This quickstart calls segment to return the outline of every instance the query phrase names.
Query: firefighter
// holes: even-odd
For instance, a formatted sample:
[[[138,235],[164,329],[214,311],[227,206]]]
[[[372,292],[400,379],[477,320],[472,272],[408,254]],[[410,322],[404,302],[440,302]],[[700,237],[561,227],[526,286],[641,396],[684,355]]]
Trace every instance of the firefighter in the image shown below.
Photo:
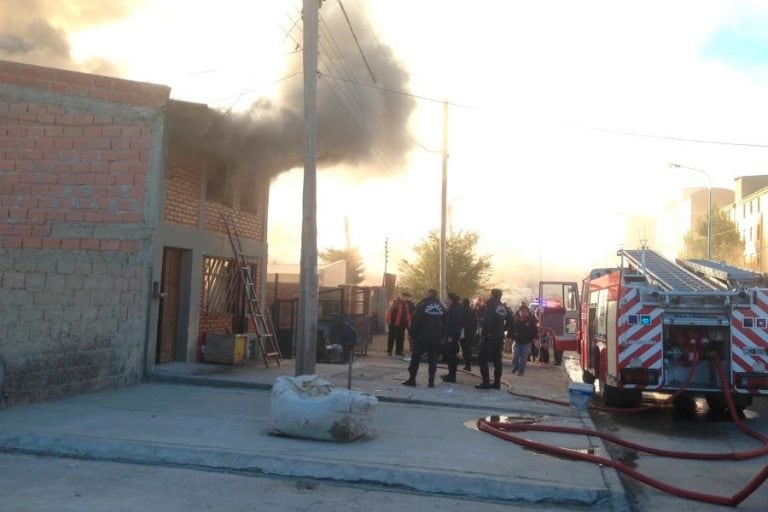
[[[502,371],[502,355],[505,321],[507,314],[507,309],[501,302],[502,292],[498,289],[492,289],[490,299],[486,302],[482,330],[482,339],[479,349],[479,363],[482,381],[476,388],[481,389],[500,389],[500,382]],[[494,380],[491,384],[488,364],[491,360],[494,365]]]
[[[410,378],[401,384],[408,386],[416,386],[415,380],[419,367],[421,358],[424,353],[428,354],[429,375],[428,386],[433,388],[437,364],[438,355],[442,341],[446,335],[445,309],[438,299],[436,290],[430,289],[424,299],[416,305],[410,332],[413,337],[413,350],[409,367]]]
[[[462,304],[462,335],[460,342],[465,371],[471,371],[472,349],[476,335],[477,325],[477,318],[473,309],[471,308],[469,298],[464,298]]]
[[[459,298],[455,293],[449,292],[447,295],[447,309],[446,313],[447,333],[443,345],[443,351],[448,367],[448,374],[440,376],[443,381],[449,383],[455,383],[458,363],[459,339],[460,341],[463,322],[463,310]]]

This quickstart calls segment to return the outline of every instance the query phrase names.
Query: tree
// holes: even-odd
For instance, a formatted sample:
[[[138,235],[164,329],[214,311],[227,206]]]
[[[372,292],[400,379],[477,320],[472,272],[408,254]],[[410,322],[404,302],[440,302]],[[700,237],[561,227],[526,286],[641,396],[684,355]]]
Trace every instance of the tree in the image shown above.
[[[711,215],[711,259],[717,261],[723,261],[729,264],[737,266],[742,265],[745,245],[740,236],[737,225],[728,219],[728,215],[717,208],[713,208]],[[686,251],[685,255],[687,259],[696,258],[702,259],[707,258],[707,243],[708,221],[705,217],[691,230],[685,235],[685,245]]]
[[[333,263],[339,261],[346,261],[346,274],[345,278],[346,284],[358,285],[364,280],[365,274],[365,268],[360,254],[358,248],[339,249],[329,248],[320,252],[318,256],[323,263]]]
[[[479,238],[475,232],[451,231],[446,239],[446,269],[447,289],[463,298],[476,295],[489,287],[489,280],[492,269],[489,256],[477,256],[474,250]],[[423,297],[430,288],[439,289],[439,260],[440,238],[437,231],[433,231],[414,248],[417,257],[413,263],[403,259],[400,264],[400,282],[399,289],[410,293],[417,298]]]

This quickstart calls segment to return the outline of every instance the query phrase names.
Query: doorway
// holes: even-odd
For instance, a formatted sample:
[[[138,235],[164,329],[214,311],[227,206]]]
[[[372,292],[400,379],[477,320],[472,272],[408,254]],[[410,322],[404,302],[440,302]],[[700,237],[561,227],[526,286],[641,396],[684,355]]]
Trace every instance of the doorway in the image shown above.
[[[172,248],[164,248],[160,289],[156,360],[158,364],[166,363],[176,360],[178,348],[182,265],[184,250]]]

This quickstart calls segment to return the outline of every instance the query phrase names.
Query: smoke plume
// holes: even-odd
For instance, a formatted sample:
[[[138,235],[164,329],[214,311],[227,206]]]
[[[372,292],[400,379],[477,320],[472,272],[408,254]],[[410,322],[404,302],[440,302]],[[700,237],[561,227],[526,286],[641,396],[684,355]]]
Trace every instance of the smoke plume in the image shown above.
[[[80,28],[121,18],[126,15],[133,9],[143,4],[145,0],[117,0],[103,1],[81,0],[2,0],[2,16],[0,20],[0,59],[5,59],[34,64],[73,70],[105,74],[117,74],[115,68],[103,59],[93,59],[86,62],[76,62],[72,59],[67,33]]]
[[[338,4],[328,2],[321,8],[319,73],[317,95],[317,156],[319,165],[326,166],[343,163],[357,170],[355,174],[387,173],[403,163],[411,144],[407,124],[416,102],[412,97],[383,90],[407,91],[409,76],[390,48],[379,43],[357,11],[347,10],[365,59],[364,61]],[[303,78],[299,76],[288,80],[277,100],[262,99],[253,103],[247,112],[234,114],[192,107],[188,104],[176,104],[168,111],[173,133],[190,147],[204,148],[215,156],[236,161],[249,170],[267,178],[304,164]],[[299,51],[286,68],[292,71],[302,70],[302,55]],[[296,42],[301,44],[301,35],[297,30]]]
[[[379,42],[359,9],[361,2],[349,3],[347,15],[357,38],[356,42],[338,2],[325,2],[321,10],[317,100],[318,139],[317,143],[318,165],[327,166],[343,163],[361,173],[388,173],[403,163],[411,142],[406,124],[416,103],[412,97],[383,90],[407,91],[409,75],[390,49]],[[169,109],[169,121],[173,140],[217,158],[235,162],[236,167],[268,177],[302,165],[304,160],[303,78],[302,51],[292,55],[286,65],[286,75],[298,74],[284,81],[281,93],[274,100],[262,99],[254,102],[245,113],[221,112],[182,102],[173,102]],[[124,17],[144,4],[146,0],[2,0],[3,9],[0,25],[0,58],[47,66],[115,76],[121,73],[102,58],[78,63],[72,59],[67,33]],[[300,48],[302,37],[300,24],[289,35]]]

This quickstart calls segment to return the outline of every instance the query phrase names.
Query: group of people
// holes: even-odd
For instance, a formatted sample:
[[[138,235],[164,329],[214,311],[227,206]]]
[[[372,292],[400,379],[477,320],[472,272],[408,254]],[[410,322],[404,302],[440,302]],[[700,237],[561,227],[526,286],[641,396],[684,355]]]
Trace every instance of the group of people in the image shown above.
[[[389,329],[386,352],[391,355],[394,348],[396,355],[403,355],[406,329],[411,341],[411,356],[408,379],[401,384],[408,386],[416,386],[416,378],[422,358],[426,353],[428,365],[428,387],[434,387],[438,358],[442,352],[448,367],[448,373],[441,376],[443,381],[455,384],[458,367],[458,354],[461,350],[465,370],[471,371],[472,350],[476,349],[482,382],[475,387],[479,389],[501,389],[502,353],[505,337],[514,340],[513,349],[512,371],[520,376],[524,374],[532,346],[539,340],[538,322],[524,303],[514,314],[501,300],[502,292],[498,289],[493,289],[487,301],[477,300],[473,307],[468,299],[461,300],[455,293],[448,293],[445,306],[438,299],[436,290],[430,289],[422,301],[414,305],[407,293],[400,294],[388,307],[385,318]],[[493,380],[491,382],[489,362],[494,366]]]

